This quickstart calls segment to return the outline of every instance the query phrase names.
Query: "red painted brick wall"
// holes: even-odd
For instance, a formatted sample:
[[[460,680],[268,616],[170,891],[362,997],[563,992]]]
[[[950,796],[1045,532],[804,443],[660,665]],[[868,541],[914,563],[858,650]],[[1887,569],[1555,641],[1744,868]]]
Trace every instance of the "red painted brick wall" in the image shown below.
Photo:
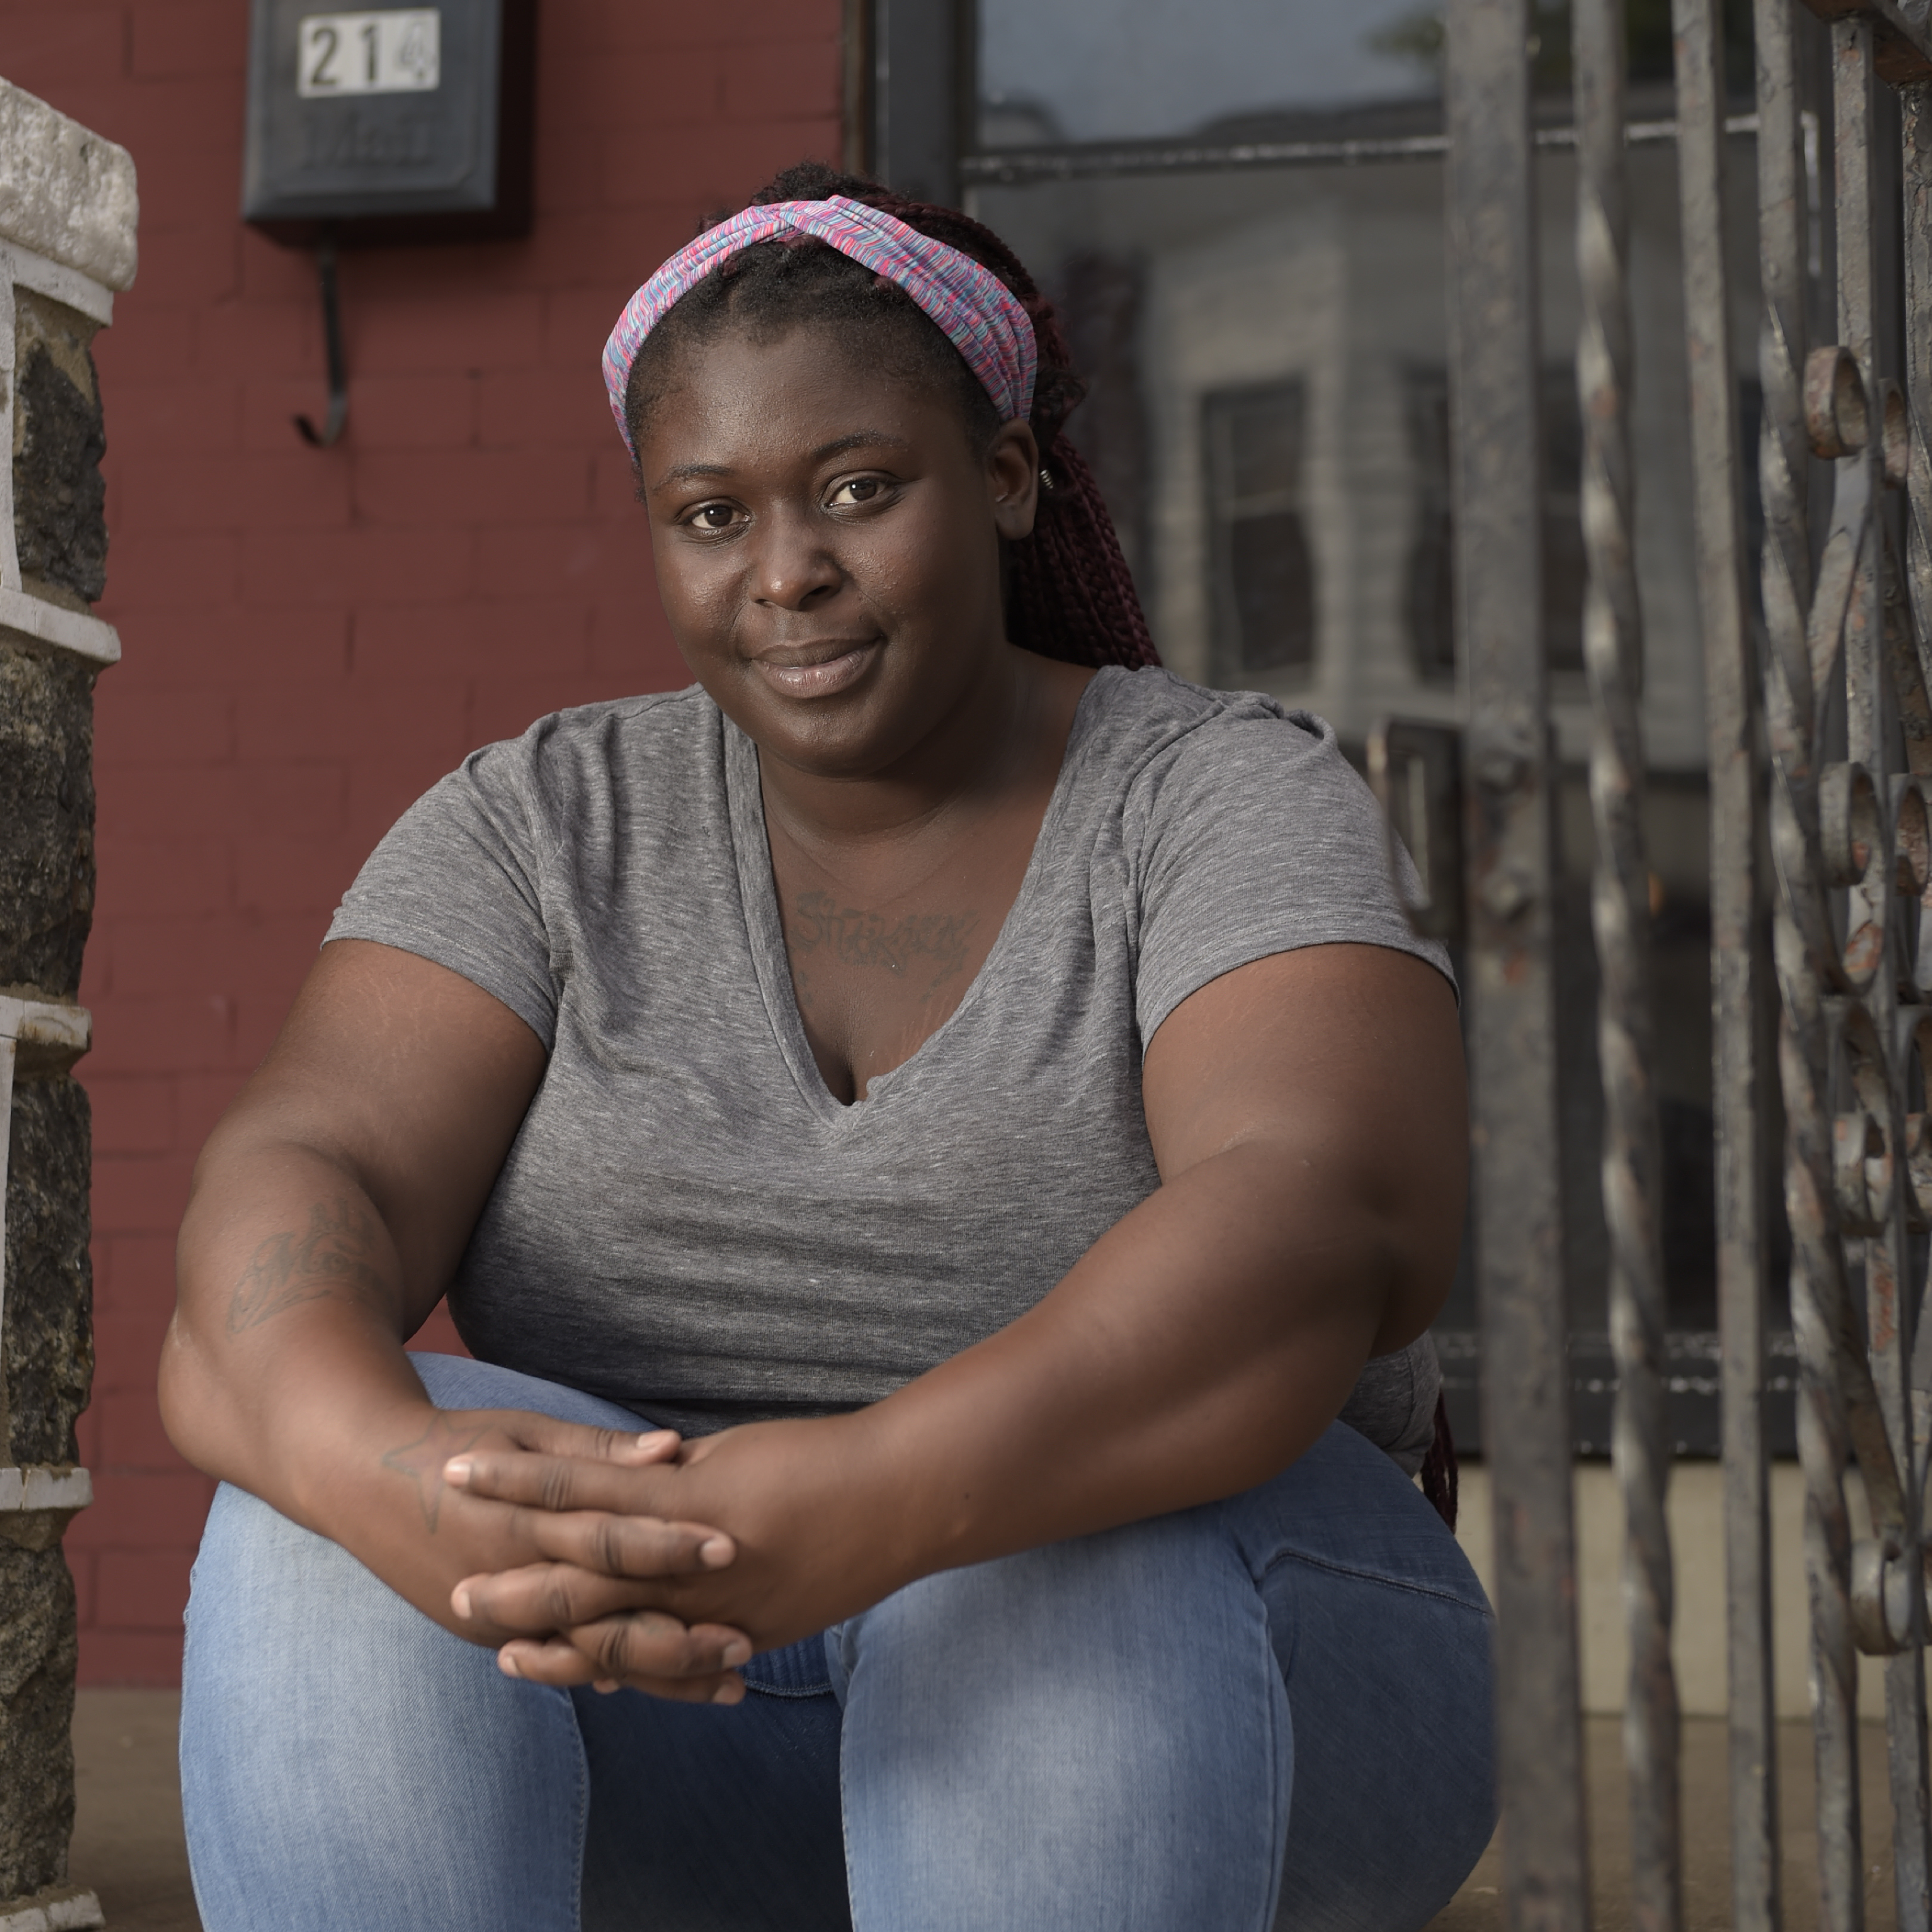
[[[196,1148],[278,1028],[343,889],[398,812],[466,752],[560,706],[685,682],[658,612],[643,535],[596,369],[603,338],[628,292],[698,222],[793,160],[838,153],[839,0],[752,0],[718,9],[654,0],[541,0],[536,225],[525,241],[346,255],[340,278],[352,394],[348,436],[328,452],[299,442],[290,416],[323,412],[323,356],[313,262],[247,231],[238,220],[246,0],[0,0],[0,74],[130,148],[140,169],[141,272],[97,346],[108,428],[109,587],[100,613],[119,627],[125,658],[98,686],[99,900],[82,997],[95,1013],[97,1048],[81,1070],[94,1105],[98,1374],[82,1438],[99,1498],[67,1538],[80,1592],[84,1682],[174,1682],[188,1570],[211,1486],[177,1459],[160,1430],[152,1389],[158,1346],[172,1301],[172,1243]]]

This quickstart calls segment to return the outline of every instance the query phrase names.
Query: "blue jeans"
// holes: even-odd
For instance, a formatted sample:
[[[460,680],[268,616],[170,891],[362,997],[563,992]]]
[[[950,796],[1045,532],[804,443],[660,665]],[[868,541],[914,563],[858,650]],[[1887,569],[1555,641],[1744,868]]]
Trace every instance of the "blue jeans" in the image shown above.
[[[188,1628],[182,1738],[184,1798],[195,1889],[208,1932],[802,1932],[856,1926],[862,1932],[1410,1932],[1444,1906],[1486,1844],[1492,1824],[1490,1612],[1476,1578],[1432,1510],[1385,1455],[1340,1424],[1281,1477],[1233,1498],[921,1580],[818,1638],[753,1660],[744,1702],[726,1708],[546,1688],[503,1677],[492,1656],[431,1624],[344,1552],[232,1486],[219,1492],[195,1568]],[[439,1406],[521,1408],[598,1425],[636,1426],[627,1412],[580,1393],[482,1364],[420,1354],[414,1365]]]

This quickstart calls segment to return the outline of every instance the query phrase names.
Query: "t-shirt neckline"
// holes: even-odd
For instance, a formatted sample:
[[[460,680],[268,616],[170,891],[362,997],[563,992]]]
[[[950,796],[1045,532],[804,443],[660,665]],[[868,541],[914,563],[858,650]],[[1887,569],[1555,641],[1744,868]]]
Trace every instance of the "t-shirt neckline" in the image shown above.
[[[983,1000],[985,989],[1016,946],[1031,914],[1049,852],[1066,811],[1076,750],[1092,725],[1094,694],[1115,667],[1102,667],[1080,694],[1054,784],[1017,892],[984,961],[952,1013],[904,1060],[870,1080],[866,1095],[845,1104],[831,1093],[811,1048],[796,1001],[779,910],[762,802],[760,775],[756,746],[721,710],[717,714],[724,738],[728,815],[754,971],[770,1020],[794,1082],[808,1106],[827,1124],[848,1124],[865,1117],[874,1104],[902,1085]]]

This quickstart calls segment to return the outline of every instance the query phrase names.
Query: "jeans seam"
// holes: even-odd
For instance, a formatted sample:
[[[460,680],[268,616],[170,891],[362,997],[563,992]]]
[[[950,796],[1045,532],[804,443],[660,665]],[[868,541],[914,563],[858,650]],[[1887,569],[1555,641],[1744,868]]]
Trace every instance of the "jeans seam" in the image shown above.
[[[1400,1579],[1297,1550],[1286,1550],[1274,1557],[1262,1567],[1257,1582],[1286,1563],[1293,1562],[1393,1590],[1433,1599],[1490,1621],[1494,1615],[1488,1604],[1478,1605],[1440,1587]]]
[[[855,1931],[858,1929],[858,1901],[853,1882],[855,1869],[850,1838],[850,1808],[848,1801],[847,1772],[844,1726],[842,1720],[838,1752],[838,1775],[841,1844],[846,1875],[848,1912]],[[839,1643],[846,1676],[847,1697],[841,1700],[842,1717],[848,1707],[851,1685],[853,1660],[850,1651],[848,1636],[852,1620],[838,1627]]]
[[[1268,1718],[1271,1805],[1270,1846],[1273,1875],[1256,1932],[1269,1932],[1278,1915],[1288,1853],[1294,1768],[1290,1763],[1288,1790],[1282,1790],[1280,1770],[1282,1742],[1280,1729],[1288,1713],[1285,1675],[1274,1652],[1272,1635],[1264,1606],[1258,1624],[1264,1663],[1264,1702]]]
[[[583,1897],[584,1869],[586,1855],[590,1797],[588,1755],[573,1700],[568,1690],[557,1688],[555,1694],[561,1700],[564,1713],[576,1744],[578,1800],[575,1809],[574,1861],[578,1878],[572,1902],[572,1916],[578,1932],[583,1932]]]

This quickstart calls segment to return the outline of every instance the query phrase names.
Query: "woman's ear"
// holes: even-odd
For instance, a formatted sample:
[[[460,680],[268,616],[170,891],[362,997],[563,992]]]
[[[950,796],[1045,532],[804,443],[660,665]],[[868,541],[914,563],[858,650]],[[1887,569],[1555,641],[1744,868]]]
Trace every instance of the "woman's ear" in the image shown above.
[[[986,470],[994,519],[999,536],[1009,541],[1024,538],[1033,532],[1038,505],[1040,459],[1037,441],[1029,423],[1016,418],[1004,424],[994,435],[987,454]]]

